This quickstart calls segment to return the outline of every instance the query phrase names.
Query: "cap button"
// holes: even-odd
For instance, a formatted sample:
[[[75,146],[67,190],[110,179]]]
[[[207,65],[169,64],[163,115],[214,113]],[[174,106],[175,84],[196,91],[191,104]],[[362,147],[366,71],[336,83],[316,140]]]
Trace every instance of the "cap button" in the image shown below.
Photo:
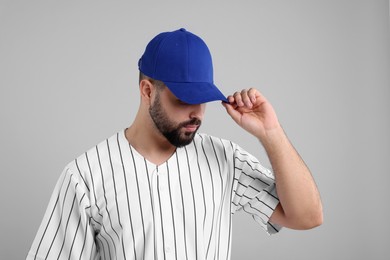
[[[185,32],[186,32],[186,29],[185,28],[181,28],[180,31]]]

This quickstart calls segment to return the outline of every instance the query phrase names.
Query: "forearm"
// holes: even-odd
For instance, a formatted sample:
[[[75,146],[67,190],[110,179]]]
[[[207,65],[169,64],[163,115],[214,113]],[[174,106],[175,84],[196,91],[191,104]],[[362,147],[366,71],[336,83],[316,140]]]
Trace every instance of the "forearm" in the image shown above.
[[[269,158],[275,175],[277,191],[282,209],[282,216],[285,225],[292,228],[301,229],[311,228],[322,223],[322,207],[319,193],[317,189],[316,185],[308,168],[288,139],[281,127],[266,132],[266,136],[258,137],[265,149]]]
[[[251,88],[248,90],[243,90],[228,97],[229,104],[223,103],[227,111],[234,121],[244,129],[258,138],[266,150],[274,171],[276,180],[276,186],[281,206],[278,206],[271,217],[271,221],[277,224],[288,227],[298,229],[305,229],[317,226],[322,223],[322,207],[320,197],[316,186],[309,170],[286,136],[278,121],[275,111],[271,105],[262,94],[255,89]]]

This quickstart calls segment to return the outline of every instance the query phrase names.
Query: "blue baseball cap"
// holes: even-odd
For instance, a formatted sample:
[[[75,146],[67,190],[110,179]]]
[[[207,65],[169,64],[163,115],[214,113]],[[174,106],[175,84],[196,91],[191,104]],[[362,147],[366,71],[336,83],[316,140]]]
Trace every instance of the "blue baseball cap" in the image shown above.
[[[213,68],[211,54],[206,44],[201,38],[182,28],[176,31],[160,33],[149,42],[143,54],[138,63],[139,70],[145,75],[156,80],[162,81],[178,99],[189,104],[199,104],[219,100],[228,102],[226,98],[217,87],[213,84]]]

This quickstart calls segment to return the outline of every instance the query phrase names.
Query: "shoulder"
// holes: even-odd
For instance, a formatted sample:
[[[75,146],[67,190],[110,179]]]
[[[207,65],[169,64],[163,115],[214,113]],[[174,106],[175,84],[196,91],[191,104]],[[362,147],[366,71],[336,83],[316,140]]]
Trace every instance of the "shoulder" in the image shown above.
[[[97,171],[103,165],[110,160],[111,154],[114,150],[118,150],[118,147],[123,146],[123,139],[121,135],[123,133],[120,131],[105,139],[97,144],[78,156],[73,160],[67,164],[65,168],[77,173],[81,175],[85,175],[87,173],[92,173]]]

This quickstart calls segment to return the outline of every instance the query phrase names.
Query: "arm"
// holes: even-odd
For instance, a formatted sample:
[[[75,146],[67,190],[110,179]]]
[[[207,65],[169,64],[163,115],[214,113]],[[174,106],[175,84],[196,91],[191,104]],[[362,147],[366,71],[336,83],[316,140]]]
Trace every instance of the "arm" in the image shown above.
[[[270,219],[271,222],[293,229],[307,229],[315,227],[322,223],[322,206],[319,193],[315,183],[309,170],[301,158],[288,139],[279,123],[275,112],[270,103],[255,89],[250,89],[237,92],[233,95],[228,97],[229,104],[223,103],[228,113],[238,125],[258,139],[264,147],[270,160],[275,176],[277,190],[280,202]]]
[[[69,168],[65,168],[55,188],[40,226],[26,258],[27,260],[34,259],[94,259],[98,255],[97,246],[95,242],[95,231],[90,223],[91,218],[86,212],[90,205],[88,195],[85,190],[86,186],[78,180],[77,175],[72,173]]]

